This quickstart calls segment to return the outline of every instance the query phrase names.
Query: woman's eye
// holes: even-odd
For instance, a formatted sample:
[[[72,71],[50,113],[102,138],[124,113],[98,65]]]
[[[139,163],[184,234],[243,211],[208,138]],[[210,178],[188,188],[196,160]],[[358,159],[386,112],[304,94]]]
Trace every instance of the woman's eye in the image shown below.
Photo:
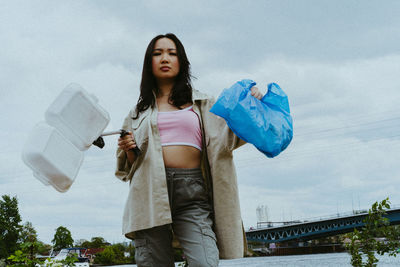
[[[157,52],[152,54],[154,55],[152,56],[158,56],[162,54],[158,52]]]
[[[176,56],[177,54],[173,52],[171,52],[170,55]]]

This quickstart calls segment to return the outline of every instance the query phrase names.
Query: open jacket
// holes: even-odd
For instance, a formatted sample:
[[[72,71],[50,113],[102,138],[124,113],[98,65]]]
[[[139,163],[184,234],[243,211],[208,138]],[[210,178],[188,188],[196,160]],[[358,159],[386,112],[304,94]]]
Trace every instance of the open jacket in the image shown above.
[[[215,100],[196,90],[193,90],[193,110],[199,117],[203,134],[203,153],[201,166],[214,209],[214,229],[221,259],[242,258],[247,248],[240,211],[237,181],[232,152],[236,148],[245,143],[232,132],[223,119],[209,112]],[[126,153],[118,148],[117,153],[117,160],[116,177],[124,181],[130,181],[130,188],[123,216],[123,234],[127,237],[133,239],[135,231],[141,230],[172,223],[161,144],[157,123],[157,107],[142,112],[138,118],[134,120],[135,108],[131,111],[124,121],[123,129],[133,132],[136,143],[142,152],[132,165],[127,160]]]

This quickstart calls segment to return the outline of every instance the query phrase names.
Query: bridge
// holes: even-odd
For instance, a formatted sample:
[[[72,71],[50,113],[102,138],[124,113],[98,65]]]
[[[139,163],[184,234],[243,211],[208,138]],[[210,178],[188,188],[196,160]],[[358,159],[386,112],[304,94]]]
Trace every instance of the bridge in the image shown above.
[[[276,243],[294,240],[299,241],[304,241],[351,232],[364,226],[363,219],[368,215],[368,211],[362,211],[356,213],[346,214],[332,217],[316,219],[314,220],[287,222],[280,226],[273,226],[272,222],[258,223],[257,225],[257,229],[253,229],[246,232],[246,237],[248,241],[253,241],[267,243]],[[386,210],[386,214],[384,217],[388,218],[391,225],[400,224],[400,208]],[[269,227],[262,227],[263,224],[267,224]]]

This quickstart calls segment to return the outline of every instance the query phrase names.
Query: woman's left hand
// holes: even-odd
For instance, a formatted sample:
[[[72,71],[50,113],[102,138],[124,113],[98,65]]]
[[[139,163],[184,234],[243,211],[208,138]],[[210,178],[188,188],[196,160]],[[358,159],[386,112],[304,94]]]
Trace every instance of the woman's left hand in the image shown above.
[[[260,100],[262,99],[263,95],[259,90],[257,87],[253,86],[251,89],[251,95],[255,97]]]

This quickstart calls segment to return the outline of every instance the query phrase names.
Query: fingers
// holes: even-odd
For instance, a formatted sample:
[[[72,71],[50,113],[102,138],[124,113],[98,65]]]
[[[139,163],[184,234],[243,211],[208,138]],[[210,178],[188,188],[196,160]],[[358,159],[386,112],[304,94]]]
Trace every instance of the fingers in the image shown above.
[[[131,149],[135,148],[137,146],[135,141],[131,132],[128,133],[130,134],[128,134],[123,137],[118,139],[118,144],[119,148],[125,151],[126,152],[130,150]]]
[[[251,95],[255,97],[260,100],[262,99],[263,95],[259,90],[257,87],[253,86],[251,89]]]
[[[120,148],[126,152],[127,152],[132,149],[136,147],[137,147],[137,146],[134,140],[119,140],[118,145]]]

